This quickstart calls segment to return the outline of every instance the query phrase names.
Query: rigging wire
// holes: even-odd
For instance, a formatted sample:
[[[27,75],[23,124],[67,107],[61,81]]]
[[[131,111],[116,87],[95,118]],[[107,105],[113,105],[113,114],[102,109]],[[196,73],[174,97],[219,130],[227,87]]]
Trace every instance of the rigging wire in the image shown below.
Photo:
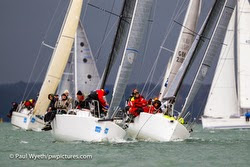
[[[86,15],[88,7],[88,5],[85,5],[86,7],[86,8],[83,13],[82,23],[83,21],[83,24],[86,16]],[[88,0],[87,3],[88,4],[90,3],[90,0]]]
[[[145,47],[143,50],[142,57],[141,66],[139,72],[140,70],[139,74],[139,78],[141,76],[143,76],[142,73],[143,68],[145,61],[145,55],[147,54],[148,50],[148,49],[150,38],[152,34],[153,25],[150,25],[150,23],[152,23],[150,20],[154,20],[156,11],[156,8],[158,0],[156,0],[154,7],[151,12],[153,13],[151,17],[153,18],[149,20],[148,28],[148,33],[145,34],[149,34],[147,36]],[[138,88],[139,83],[140,79],[138,79],[136,84],[136,88]]]
[[[37,83],[42,74],[45,70],[47,66],[43,66],[42,70],[41,70],[36,79],[28,93],[25,98],[25,99],[29,99],[28,98],[34,88],[35,84]],[[48,64],[50,60],[48,57],[46,64]]]
[[[161,51],[159,51],[155,61],[147,78],[144,86],[142,90],[142,94],[144,92],[144,88],[145,89],[149,79],[150,79],[151,76],[155,67],[157,62],[158,62],[159,52]],[[172,20],[176,12],[178,4],[179,4],[179,1],[178,1],[172,16],[172,19],[170,20]],[[165,42],[168,35],[168,31],[165,33],[167,34],[164,39],[161,45],[161,46],[164,45]],[[173,23],[171,22],[170,22],[168,30],[170,30],[170,28],[171,28]]]
[[[185,1],[180,5],[179,4],[180,2],[180,0],[178,0],[175,7],[173,14],[171,18],[171,22],[169,24],[165,34],[166,34],[160,46],[163,46],[168,38],[169,35],[174,25],[173,19],[174,21],[175,19],[175,18],[179,17],[182,8],[185,2]],[[156,68],[156,64],[158,63],[158,60],[160,56],[162,48],[160,47],[159,51],[158,52],[157,56],[154,63],[148,76],[144,85],[144,86],[142,90],[142,94],[143,93],[146,87],[148,82],[149,82],[149,79],[152,84],[152,79],[154,78],[150,77],[153,75]],[[179,6],[180,6],[179,10],[178,9]],[[150,85],[149,86],[150,88]]]
[[[28,81],[28,82],[25,89],[22,99],[23,102],[28,89],[28,85],[30,84],[31,80],[32,77],[35,70],[35,68],[38,62],[38,60],[40,56],[41,51],[43,46],[43,44],[41,43],[39,48],[38,53],[36,57],[35,62],[33,65]],[[43,39],[46,39],[49,31],[52,25],[52,21],[54,20],[56,13],[57,12],[62,1],[63,0],[60,0],[57,5],[55,12],[53,14],[52,18],[50,22],[47,30]]]
[[[180,17],[181,14],[186,10],[187,6],[185,7],[183,7],[185,3],[185,1],[184,1],[181,6],[175,17],[173,21],[172,27],[170,29],[168,33],[170,33],[174,26],[174,24],[177,22],[175,20],[179,17]],[[153,82],[153,79],[156,69],[157,66],[155,66],[153,70],[153,72],[151,76],[150,83],[148,87],[147,94],[148,94],[150,88]],[[157,63],[156,63],[157,65],[160,55],[160,53],[157,59]],[[164,76],[164,73],[163,74]]]
[[[101,44],[102,43],[103,43],[108,29],[110,20],[111,20],[112,13],[114,9],[115,1],[116,0],[113,0],[112,8],[111,9],[111,13],[109,13],[108,21],[107,22],[104,33],[102,40]],[[102,47],[98,50],[97,55],[95,59],[98,59],[100,55],[100,52]]]
[[[116,20],[111,27],[108,32],[107,32],[109,23],[112,15],[119,16],[117,15],[112,12],[107,11],[103,9],[102,10],[102,11],[107,12],[110,14],[109,17],[108,22],[106,26],[103,38],[101,43],[96,52],[93,54],[95,58],[96,63],[98,62],[99,58],[100,51],[108,38],[113,30],[114,30],[115,27],[118,26],[118,22]],[[88,0],[87,4],[88,4],[85,10],[83,15],[83,19],[82,19],[84,23],[85,16],[86,18],[86,13],[89,5],[93,7],[97,7],[95,6],[91,4],[90,5],[90,0]],[[112,9],[111,10],[113,11],[115,4],[115,0],[114,0],[112,5]],[[101,11],[101,8],[100,9]]]

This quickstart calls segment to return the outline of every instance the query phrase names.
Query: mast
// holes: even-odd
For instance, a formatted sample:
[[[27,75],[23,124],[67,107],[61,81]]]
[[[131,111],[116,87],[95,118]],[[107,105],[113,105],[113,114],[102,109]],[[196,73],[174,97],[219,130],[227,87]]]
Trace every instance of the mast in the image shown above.
[[[63,23],[60,34],[58,38],[56,47],[53,53],[47,73],[39,94],[39,96],[36,105],[34,109],[34,114],[37,115],[43,115],[46,111],[50,102],[48,99],[48,94],[53,93],[55,93],[56,90],[60,81],[68,60],[70,55],[71,50],[74,40],[75,35],[81,12],[83,0],[71,0],[69,4],[68,10]]]
[[[159,100],[163,100],[162,99],[166,93],[169,88],[179,69],[185,58],[187,53],[191,46],[194,40],[196,27],[198,19],[200,12],[201,0],[190,0],[188,8],[186,14],[180,33],[173,56],[171,63],[170,70],[167,69],[165,73],[164,81],[163,82],[160,93]]]
[[[115,38],[112,45],[112,49],[108,59],[106,67],[104,70],[101,80],[101,84],[100,88],[102,89],[105,87],[107,79],[112,67],[115,60],[118,55],[121,45],[121,44],[127,39],[123,37],[124,35],[122,34],[126,33],[127,30],[128,32],[128,24],[130,21],[131,17],[129,17],[128,13],[131,1],[130,3],[129,1],[131,0],[124,0],[123,5],[120,16],[118,24],[118,29],[117,27]]]
[[[193,81],[184,105],[182,109],[181,114],[180,116],[184,116],[187,111],[188,108],[192,102],[202,84],[203,81],[207,74],[207,73],[211,66],[213,62],[214,57],[220,53],[223,43],[228,25],[233,12],[236,4],[236,0],[228,0],[223,2],[222,0],[217,0],[216,2],[220,1],[219,2],[218,6],[222,7],[221,8],[220,12],[217,13],[217,20],[213,31],[210,39],[203,55],[203,58],[200,64],[199,68]]]
[[[121,65],[120,65],[117,76],[113,91],[112,99],[108,113],[108,118],[112,118],[114,110],[118,107],[120,103],[124,93],[129,79],[132,72],[133,64],[135,60],[135,59],[139,53],[139,51],[141,44],[147,25],[154,0],[136,0],[134,4],[132,5],[134,6],[131,10],[133,9],[132,14],[132,18],[125,47],[123,54]]]
[[[77,76],[78,70],[77,72],[78,67],[77,60],[78,54],[77,49],[77,45],[78,39],[77,41],[78,31],[76,31],[74,43],[74,68],[75,66],[74,71],[74,80],[75,90],[74,88],[75,92],[74,91],[75,95],[74,93],[75,97],[74,95],[75,98],[78,90],[78,83],[77,85],[78,81]],[[79,28],[79,23],[78,26]]]

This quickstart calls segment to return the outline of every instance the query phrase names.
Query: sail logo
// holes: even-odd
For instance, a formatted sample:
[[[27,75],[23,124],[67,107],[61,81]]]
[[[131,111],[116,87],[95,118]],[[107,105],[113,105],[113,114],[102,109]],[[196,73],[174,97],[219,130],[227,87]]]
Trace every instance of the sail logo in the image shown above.
[[[27,122],[27,118],[25,117],[23,121],[25,124]]]
[[[208,66],[204,64],[204,65],[201,70],[201,74],[202,80],[204,79],[208,71]]]
[[[168,85],[168,77],[164,85],[166,88]]]
[[[127,55],[128,61],[131,65],[132,64],[134,60],[135,54],[134,53],[130,53]]]
[[[107,134],[108,134],[109,128],[105,128],[104,133]]]
[[[35,118],[32,118],[31,121],[31,123],[35,123]]]
[[[101,131],[101,127],[100,126],[96,126],[95,128],[95,132],[100,133]]]

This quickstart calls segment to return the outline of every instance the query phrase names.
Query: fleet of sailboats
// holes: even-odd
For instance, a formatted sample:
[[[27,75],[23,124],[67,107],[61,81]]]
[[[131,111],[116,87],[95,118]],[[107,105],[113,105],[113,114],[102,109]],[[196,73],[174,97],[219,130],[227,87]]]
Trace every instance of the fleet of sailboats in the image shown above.
[[[53,136],[56,140],[65,141],[85,141],[122,140],[128,138],[158,141],[186,140],[190,135],[190,129],[184,123],[189,114],[188,109],[199,89],[210,68],[215,61],[216,55],[220,54],[214,77],[202,120],[203,128],[250,128],[250,123],[245,121],[243,115],[250,107],[250,90],[248,86],[250,73],[247,54],[250,49],[249,28],[250,0],[239,0],[237,5],[236,0],[216,0],[198,34],[196,30],[201,8],[201,0],[190,0],[173,56],[169,60],[159,95],[159,99],[163,102],[164,113],[152,114],[143,112],[134,119],[133,123],[124,121],[118,123],[114,120],[131,75],[136,57],[140,57],[140,49],[154,2],[154,0],[124,0],[111,52],[108,59],[106,67],[101,78],[100,78],[85,30],[80,21],[83,0],[71,0],[55,48],[35,107],[31,111],[26,108],[20,107],[18,112],[13,112],[11,123],[15,126],[27,130],[41,130],[45,125],[43,118],[49,105],[48,94],[55,93],[62,94],[64,90],[70,90],[72,98],[79,89],[86,95],[95,89],[104,88],[115,59],[122,53],[122,57],[113,90],[111,102],[106,117],[97,116],[91,113],[96,112],[96,102],[90,103],[90,109],[73,109],[67,114],[57,114],[51,123]],[[180,88],[199,54],[202,56],[184,104],[178,116],[174,115],[175,100],[180,94]]]

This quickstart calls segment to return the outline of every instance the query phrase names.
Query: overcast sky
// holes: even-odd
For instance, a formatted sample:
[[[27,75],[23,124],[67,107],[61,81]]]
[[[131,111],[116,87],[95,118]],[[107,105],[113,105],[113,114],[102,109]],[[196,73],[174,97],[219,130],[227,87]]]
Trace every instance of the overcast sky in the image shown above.
[[[0,40],[0,52],[1,56],[0,67],[0,84],[5,83],[10,83],[22,81],[27,82],[31,74],[33,67],[34,71],[30,81],[35,81],[42,82],[46,71],[48,63],[52,53],[51,49],[42,46],[39,54],[39,50],[42,41],[54,46],[67,6],[69,0],[0,0],[0,19],[1,23]],[[169,26],[172,22],[171,18],[175,9],[182,11],[181,16],[175,17],[175,21],[182,22],[189,0],[156,0],[156,8],[151,27],[151,31],[148,44],[146,51],[142,48],[141,52],[142,54],[138,56],[135,65],[136,70],[131,79],[131,83],[145,82],[159,50],[162,41],[165,36]],[[94,56],[98,57],[97,64],[99,72],[102,73],[105,64],[111,47],[113,35],[112,33],[105,42],[99,54],[97,52],[101,44],[109,18],[109,14],[90,6],[86,4],[87,0],[85,0],[81,20],[86,30],[87,34]],[[90,3],[111,11],[113,2],[115,1],[113,12],[119,14],[121,7],[121,2],[124,0],[90,0]],[[164,71],[168,59],[171,54],[170,52],[162,51],[153,81],[157,82]],[[178,36],[178,32],[181,28],[180,25],[175,24],[164,46],[173,50]],[[201,15],[199,26],[200,26],[212,4],[213,0],[203,0]],[[113,83],[116,75],[118,63],[113,69],[108,83]],[[111,20],[108,26],[108,31],[117,19],[117,16],[111,16]],[[54,14],[54,18],[49,29],[48,28],[53,16]],[[37,65],[34,65],[37,59]],[[180,8],[182,3],[185,4]],[[57,5],[59,9],[56,11]],[[41,56],[37,58],[38,54]]]

